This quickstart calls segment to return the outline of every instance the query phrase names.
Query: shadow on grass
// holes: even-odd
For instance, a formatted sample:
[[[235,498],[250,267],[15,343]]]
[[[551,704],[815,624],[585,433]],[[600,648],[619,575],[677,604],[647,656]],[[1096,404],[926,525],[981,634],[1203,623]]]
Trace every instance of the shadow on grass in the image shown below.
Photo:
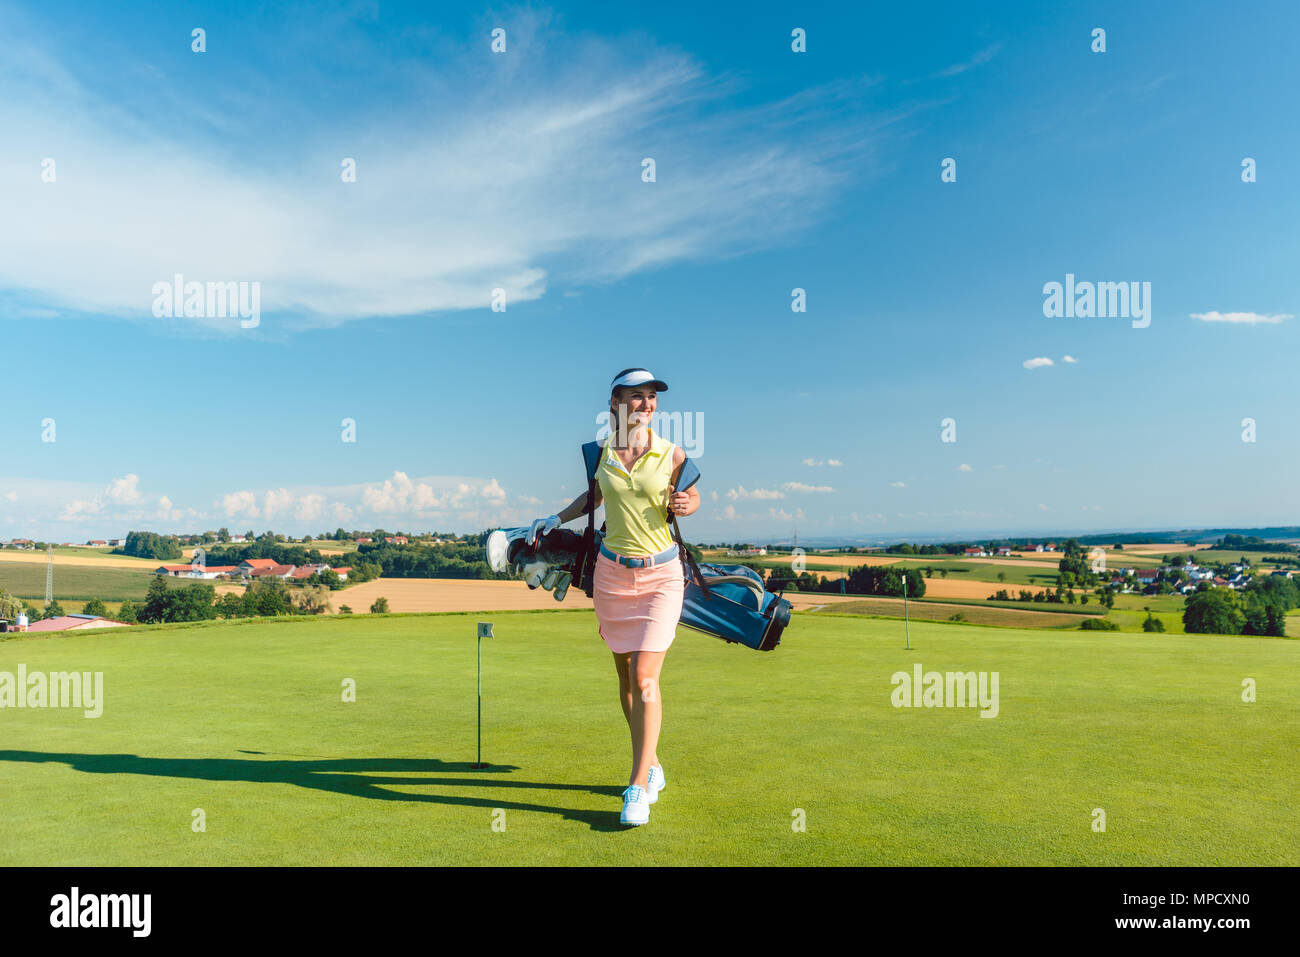
[[[300,760],[274,760],[203,758],[154,758],[128,754],[87,754],[0,750],[0,762],[63,763],[80,772],[96,774],[129,774],[214,781],[284,784],[377,800],[463,805],[488,809],[498,808],[559,814],[566,819],[585,823],[594,830],[621,832],[629,829],[619,823],[619,809],[595,811],[466,795],[412,794],[391,790],[381,785],[532,789],[585,792],[612,797],[622,796],[623,787],[541,783],[484,777],[519,770],[514,765],[490,765],[485,769],[472,769],[469,762],[447,762],[437,759],[372,758]],[[425,778],[400,775],[469,773],[471,777]],[[242,751],[251,755],[265,752]]]

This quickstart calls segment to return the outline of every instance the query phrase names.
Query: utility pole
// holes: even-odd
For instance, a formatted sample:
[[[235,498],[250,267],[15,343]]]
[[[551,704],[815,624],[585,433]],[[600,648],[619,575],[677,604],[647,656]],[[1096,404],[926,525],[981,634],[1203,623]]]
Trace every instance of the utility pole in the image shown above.
[[[52,545],[47,545],[47,562],[45,592],[45,607],[47,608],[53,603],[53,576]]]

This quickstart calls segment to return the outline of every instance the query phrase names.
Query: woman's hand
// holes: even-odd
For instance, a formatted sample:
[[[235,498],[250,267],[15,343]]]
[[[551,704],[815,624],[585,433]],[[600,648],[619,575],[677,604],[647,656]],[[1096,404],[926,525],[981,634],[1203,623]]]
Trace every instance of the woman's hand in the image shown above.
[[[552,515],[545,518],[541,518],[534,520],[526,537],[526,541],[529,546],[533,546],[539,537],[544,536],[551,531],[559,526],[561,522],[558,515]]]
[[[669,505],[674,515],[687,516],[693,512],[696,496],[691,494],[693,489],[686,492],[675,492],[675,485],[670,484]]]

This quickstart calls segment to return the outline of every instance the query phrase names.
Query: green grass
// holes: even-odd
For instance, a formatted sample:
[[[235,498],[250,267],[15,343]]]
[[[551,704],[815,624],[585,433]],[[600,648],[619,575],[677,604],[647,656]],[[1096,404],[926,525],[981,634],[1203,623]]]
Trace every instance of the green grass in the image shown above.
[[[864,596],[861,600],[828,604],[822,611],[809,612],[820,616],[839,615],[852,615],[926,621],[951,621],[957,613],[963,617],[959,620],[972,623],[1015,628],[1077,628],[1086,616],[1057,613],[1043,610],[1043,605],[1035,604],[1013,608],[995,603],[983,603],[976,601],[946,603],[917,600],[908,603],[908,615],[904,615],[903,602],[898,599]]]
[[[69,547],[55,546],[52,553],[57,556],[85,557],[119,559],[128,564],[142,562],[139,558],[115,553],[113,549],[106,547],[74,546]]]
[[[310,550],[314,548],[348,553],[356,551],[358,547],[356,541],[346,540],[339,541],[327,539],[322,540],[314,540],[306,544],[298,543],[303,548]]]
[[[0,710],[0,865],[430,865],[577,864],[1300,865],[1300,816],[1294,815],[1295,755],[1300,748],[1300,643],[1282,640],[1018,630],[913,622],[907,652],[899,622],[799,614],[775,652],[757,653],[682,629],[663,670],[665,722],[659,748],[669,781],[646,826],[627,831],[617,824],[631,751],[611,663],[589,611],[492,613],[497,637],[483,641],[484,755],[493,767],[475,772],[475,622],[482,614],[299,619],[144,628],[0,641],[0,669],[103,671],[106,706],[96,720],[67,709]],[[988,720],[969,708],[894,708],[890,676],[919,662],[925,669],[999,672],[1000,714]],[[1241,681],[1250,676],[1258,683],[1258,702],[1241,702]],[[356,680],[357,703],[340,701],[341,681]],[[1106,810],[1106,832],[1092,831],[1093,808]],[[791,830],[795,808],[806,813],[806,833]],[[206,814],[206,832],[190,830],[195,808]],[[504,809],[505,831],[493,831],[494,809]]]
[[[104,600],[141,599],[145,597],[148,587],[154,576],[153,571],[143,568],[118,568],[99,566],[54,565],[54,595],[66,608],[69,601],[84,601],[96,596]],[[0,588],[29,601],[39,599],[43,605],[45,593],[46,565],[39,563],[17,562],[0,562]]]
[[[1269,569],[1277,566],[1274,562],[1264,563],[1263,559],[1267,556],[1274,556],[1289,554],[1292,558],[1296,557],[1295,553],[1285,553],[1279,550],[1261,551],[1248,551],[1216,549],[1209,549],[1195,552],[1194,559],[1198,564],[1238,563],[1243,556],[1247,558],[1251,568],[1258,568],[1265,563]]]

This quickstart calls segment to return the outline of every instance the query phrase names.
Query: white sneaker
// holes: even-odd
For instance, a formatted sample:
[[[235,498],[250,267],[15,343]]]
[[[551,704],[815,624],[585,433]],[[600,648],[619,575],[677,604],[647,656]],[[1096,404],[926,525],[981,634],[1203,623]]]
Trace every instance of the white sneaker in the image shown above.
[[[624,804],[620,819],[621,824],[633,826],[638,826],[648,822],[650,809],[646,789],[638,785],[631,785],[624,791]]]
[[[651,765],[648,774],[647,797],[648,803],[653,804],[657,802],[659,792],[666,787],[666,780],[663,770],[660,766]]]

